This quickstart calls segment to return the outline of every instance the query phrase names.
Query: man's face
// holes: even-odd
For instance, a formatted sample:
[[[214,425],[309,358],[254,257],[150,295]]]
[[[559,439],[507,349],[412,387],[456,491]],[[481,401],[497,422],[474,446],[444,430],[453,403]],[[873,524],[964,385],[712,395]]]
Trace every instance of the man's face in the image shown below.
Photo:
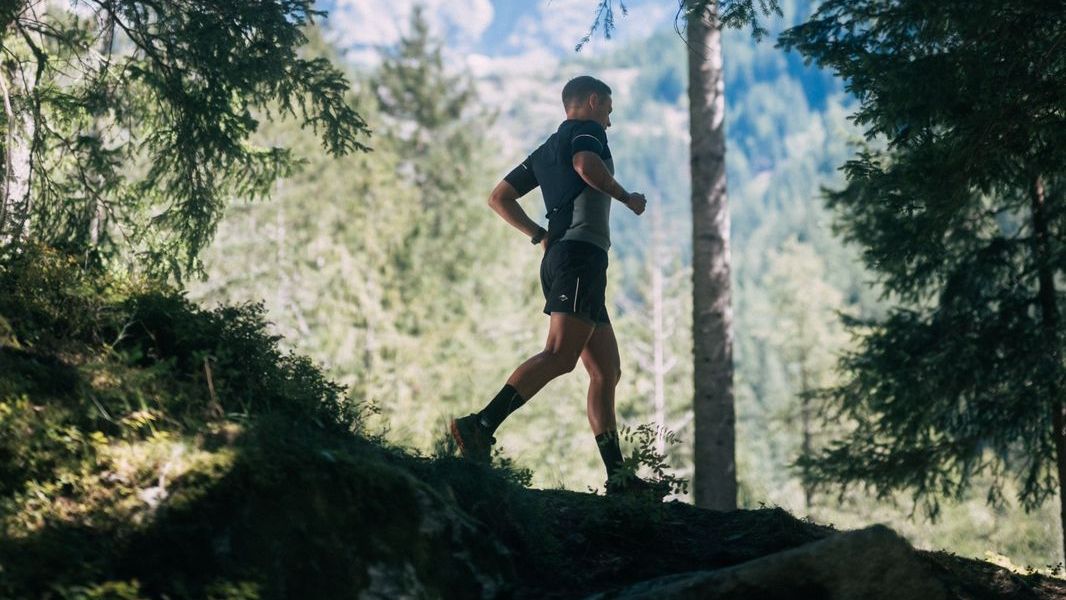
[[[602,95],[594,93],[590,95],[589,99],[591,111],[591,119],[596,121],[602,125],[605,129],[611,126],[610,114],[613,110],[612,105],[612,99],[610,95]]]

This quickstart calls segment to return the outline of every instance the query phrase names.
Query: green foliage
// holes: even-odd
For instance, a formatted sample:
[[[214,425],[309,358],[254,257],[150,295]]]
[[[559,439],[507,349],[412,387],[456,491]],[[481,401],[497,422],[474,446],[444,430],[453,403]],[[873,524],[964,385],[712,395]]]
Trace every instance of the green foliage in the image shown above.
[[[326,379],[308,359],[279,351],[276,336],[267,333],[261,307],[251,305],[204,310],[194,306],[175,290],[107,278],[99,273],[83,272],[69,256],[40,247],[30,247],[21,257],[17,269],[0,269],[0,314],[11,315],[13,339],[0,348],[0,457],[0,504],[36,489],[70,490],[102,474],[87,466],[102,458],[101,449],[119,440],[132,443],[153,439],[166,446],[170,434],[224,434],[226,421],[243,422],[258,415],[273,414],[309,420],[324,428],[358,431],[365,409],[354,404],[342,387]]]
[[[56,586],[52,589],[61,600],[140,600],[145,597],[137,580],[128,581],[108,581],[88,586],[75,585],[71,586]]]
[[[1064,68],[1061,9],[1046,3],[900,2],[824,1],[809,22],[783,33],[780,43],[837,72],[861,102],[853,119],[865,127],[868,145],[843,167],[849,185],[828,195],[829,206],[840,213],[839,227],[847,239],[862,246],[864,259],[897,304],[886,319],[851,321],[852,331],[861,335],[860,347],[842,358],[846,381],[825,391],[830,419],[846,419],[853,429],[827,446],[819,457],[802,463],[813,481],[842,483],[865,482],[884,496],[909,488],[935,513],[940,497],[958,497],[974,482],[981,481],[991,503],[1001,503],[1007,479],[1013,479],[1023,507],[1036,508],[1056,489],[1053,422],[1066,400],[1066,372],[1062,365],[1061,292],[1054,286],[1063,269],[1061,235],[1063,203],[1049,202],[1063,192]]]
[[[767,31],[759,21],[760,15],[765,18],[775,15],[782,15],[778,0],[684,0],[678,3],[677,19],[683,22],[693,14],[704,14],[713,3],[717,16],[717,20],[723,27],[738,29],[751,26],[752,36],[757,40],[766,35]],[[601,28],[606,39],[610,39],[615,27],[614,14],[614,0],[598,0],[595,18],[587,34],[575,45],[575,51],[580,51]],[[620,0],[618,4],[624,16],[628,13],[624,1]],[[675,22],[675,27],[681,26]]]
[[[0,347],[0,540],[0,596],[36,597],[48,590],[59,598],[201,597],[224,598],[277,597],[278,589],[306,589],[312,596],[365,588],[364,571],[353,567],[352,549],[378,536],[421,536],[410,524],[422,493],[404,471],[385,466],[388,461],[418,462],[411,456],[378,446],[358,433],[361,410],[304,358],[281,353],[257,305],[198,309],[179,293],[164,287],[111,281],[99,273],[85,274],[68,256],[39,247],[18,271],[4,270],[0,310],[21,317],[12,321],[16,343]],[[252,549],[235,560],[217,560],[219,527],[225,524],[231,544]],[[435,548],[413,538],[403,547],[415,549],[419,570],[431,569]],[[459,589],[476,579],[459,573],[440,573],[443,589]],[[274,569],[278,539],[286,539],[287,571]],[[312,567],[346,576],[300,579],[299,570]],[[40,294],[42,281],[57,285],[49,294]],[[375,558],[369,546],[357,556]],[[504,476],[498,485],[514,485]],[[470,545],[475,554],[489,551]]]
[[[680,445],[680,436],[661,425],[649,423],[642,423],[635,428],[624,424],[619,430],[620,439],[627,441],[631,447],[628,456],[623,456],[623,465],[616,476],[624,480],[631,477],[636,477],[643,468],[650,471],[654,477],[653,481],[666,484],[672,494],[684,495],[688,493],[688,481],[666,471],[670,468],[666,454],[658,451],[656,447],[657,440],[661,437],[670,446]]]
[[[281,140],[309,159],[303,170],[279,182],[270,200],[253,203],[235,198],[205,259],[210,278],[193,286],[192,299],[241,303],[262,299],[282,345],[308,355],[381,413],[368,421],[374,430],[387,424],[390,443],[443,457],[432,445],[447,417],[481,408],[517,363],[539,348],[544,325],[535,273],[539,254],[484,207],[484,195],[527,146],[557,124],[557,83],[581,72],[602,72],[609,82],[634,82],[615,86],[617,126],[610,131],[620,178],[629,187],[646,190],[668,228],[666,252],[679,258],[663,265],[667,302],[679,301],[665,350],[679,359],[665,380],[666,424],[687,436],[686,412],[691,400],[689,321],[688,228],[687,140],[684,99],[656,97],[655,82],[686,76],[684,45],[671,30],[614,48],[608,56],[577,55],[536,79],[501,72],[483,82],[495,92],[460,111],[432,133],[412,121],[411,114],[441,115],[448,103],[407,91],[378,93],[379,71],[353,77],[360,109],[375,132],[375,152],[334,159],[313,154],[317,141],[293,123],[263,123],[258,144]],[[829,318],[823,300],[838,298],[849,313],[868,318],[879,314],[878,291],[853,249],[831,235],[828,210],[812,200],[821,184],[838,185],[833,169],[851,154],[847,142],[858,134],[845,120],[852,104],[829,74],[800,68],[800,61],[765,44],[754,44],[747,31],[724,31],[731,210],[735,293],[739,475],[746,507],[766,502],[853,527],[883,521],[924,547],[947,546],[979,556],[989,547],[1029,563],[1048,553],[1056,533],[1016,511],[986,509],[982,496],[945,509],[938,524],[908,517],[909,503],[880,502],[859,490],[843,498],[820,493],[806,510],[801,482],[789,467],[802,445],[800,363],[809,366],[812,379],[829,382],[840,329],[826,322],[830,335],[813,343],[801,362],[799,341],[781,333],[803,320],[801,308]],[[582,368],[553,382],[501,428],[499,457],[531,472],[534,487],[580,489],[602,484],[604,471],[584,418],[586,381]],[[650,356],[650,212],[640,219],[615,210],[612,222],[611,311],[621,348],[623,376],[617,394],[617,414],[623,424],[654,421]],[[413,146],[482,123],[474,116],[502,97],[500,120],[471,138],[486,143],[462,174],[450,157],[463,157],[462,145],[428,144],[418,153]],[[420,82],[414,89],[440,89],[430,59],[409,49],[394,81]],[[781,17],[766,20],[771,32],[804,20],[809,9],[806,2],[784,1]],[[414,185],[416,168],[422,178],[447,176],[462,183],[450,198]],[[691,478],[690,442],[666,453],[675,473]],[[822,266],[817,281],[805,281],[813,255]],[[531,214],[540,212],[538,193],[522,199]],[[445,71],[455,91],[465,91],[464,77]],[[399,45],[384,53],[387,61],[403,54]],[[767,277],[770,270],[793,278]]]
[[[517,501],[507,514],[469,501],[491,489],[498,499],[514,494],[521,471],[485,472],[454,458],[433,464],[358,434],[358,409],[338,405],[349,400],[305,360],[281,354],[257,307],[222,307],[209,311],[192,306],[181,294],[158,286],[107,296],[67,286],[40,298],[29,281],[82,281],[78,265],[54,250],[38,249],[34,261],[17,272],[1,272],[7,283],[0,304],[5,312],[37,317],[15,322],[18,345],[0,347],[0,539],[0,596],[80,598],[278,598],[292,593],[312,597],[351,597],[373,584],[374,571],[399,560],[416,568],[420,585],[455,592],[485,583],[464,568],[501,569],[494,537],[472,536],[474,525],[453,503],[410,475],[417,472],[442,491],[454,484],[478,517],[516,518],[516,532],[532,542],[540,534]],[[75,302],[109,309],[57,318],[49,310]],[[455,530],[456,537],[426,537],[422,518]],[[458,539],[470,561],[446,568],[438,557],[450,556]]]
[[[174,289],[109,278],[99,271],[82,271],[72,257],[38,246],[22,254],[14,265],[0,271],[4,291],[0,296],[0,313],[12,318],[14,338],[23,351],[11,350],[11,360],[20,361],[59,342],[85,344],[87,353],[102,350],[125,365],[157,370],[177,380],[203,386],[204,392],[192,406],[184,398],[181,403],[190,414],[204,409],[245,416],[276,411],[316,416],[321,422],[355,428],[359,419],[344,394],[344,389],[326,379],[308,359],[278,350],[278,336],[267,332],[262,305],[221,306],[213,310],[200,309]],[[50,373],[29,381],[40,381],[39,385],[57,385],[66,379]],[[39,369],[31,360],[25,360],[25,369]]]
[[[302,172],[281,181],[271,201],[251,204],[241,198],[232,202],[216,243],[204,254],[209,279],[192,287],[192,298],[204,301],[246,302],[261,298],[287,345],[320,361],[357,396],[380,410],[368,423],[389,429],[389,438],[410,448],[430,451],[437,429],[462,403],[477,404],[488,393],[485,382],[502,380],[529,341],[500,335],[499,331],[519,331],[539,316],[528,301],[535,294],[535,252],[496,218],[484,201],[497,165],[488,131],[494,115],[481,107],[468,74],[447,69],[439,41],[432,38],[416,12],[410,33],[387,53],[380,68],[356,79],[360,102],[376,132],[376,152],[339,158],[312,158]],[[262,132],[264,139],[286,139],[303,148],[314,140],[288,123],[270,124]]]
[[[116,329],[121,319],[114,306],[116,300],[133,291],[135,285],[118,277],[105,277],[99,269],[83,269],[78,258],[40,244],[30,244],[0,267],[0,314],[8,320],[12,346],[47,346],[57,339],[76,339],[88,343],[112,342],[114,338],[106,340],[106,332]]]
[[[307,43],[306,28],[320,15],[309,0],[289,0],[274,3],[228,2],[157,3],[128,0],[113,2],[86,0],[76,12],[54,4],[40,11],[33,2],[16,1],[12,22],[2,30],[2,44],[10,55],[3,72],[14,108],[6,120],[5,154],[25,164],[7,163],[0,231],[10,257],[28,234],[40,241],[67,247],[94,260],[136,257],[139,268],[153,275],[178,277],[198,270],[197,256],[212,236],[226,200],[233,195],[265,197],[276,178],[290,174],[300,161],[285,147],[251,145],[249,139],[260,127],[259,117],[289,116],[319,135],[326,150],[334,156],[367,149],[360,139],[369,129],[347,100],[349,82],[327,59],[302,56],[299,49]],[[21,169],[33,172],[25,190],[18,186]]]

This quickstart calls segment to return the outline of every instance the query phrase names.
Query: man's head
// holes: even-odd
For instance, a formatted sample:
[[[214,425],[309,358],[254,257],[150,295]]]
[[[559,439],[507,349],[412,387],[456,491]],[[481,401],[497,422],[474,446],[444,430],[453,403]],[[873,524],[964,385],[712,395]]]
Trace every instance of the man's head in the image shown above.
[[[605,128],[610,127],[610,114],[612,109],[611,90],[605,83],[591,76],[579,76],[569,81],[564,87],[562,93],[562,99],[567,118],[574,119],[593,120],[598,122]]]

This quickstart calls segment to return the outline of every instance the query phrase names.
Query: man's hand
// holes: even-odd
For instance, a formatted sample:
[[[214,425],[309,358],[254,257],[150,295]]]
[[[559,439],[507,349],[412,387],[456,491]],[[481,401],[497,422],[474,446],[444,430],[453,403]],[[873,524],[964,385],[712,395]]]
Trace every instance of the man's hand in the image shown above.
[[[635,214],[640,215],[645,211],[647,200],[643,194],[635,192],[630,192],[624,202],[625,205],[632,210]]]
[[[545,253],[547,252],[548,248],[548,239],[546,234],[544,238],[544,239],[541,240],[540,245],[541,245],[544,252]]]

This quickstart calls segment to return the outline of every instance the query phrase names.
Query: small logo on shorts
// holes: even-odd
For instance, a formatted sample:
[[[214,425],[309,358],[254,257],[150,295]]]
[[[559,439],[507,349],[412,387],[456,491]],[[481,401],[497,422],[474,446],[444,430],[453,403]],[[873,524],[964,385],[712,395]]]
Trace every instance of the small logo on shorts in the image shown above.
[[[568,297],[564,294],[559,296],[560,301],[564,301],[564,302],[568,300]]]

